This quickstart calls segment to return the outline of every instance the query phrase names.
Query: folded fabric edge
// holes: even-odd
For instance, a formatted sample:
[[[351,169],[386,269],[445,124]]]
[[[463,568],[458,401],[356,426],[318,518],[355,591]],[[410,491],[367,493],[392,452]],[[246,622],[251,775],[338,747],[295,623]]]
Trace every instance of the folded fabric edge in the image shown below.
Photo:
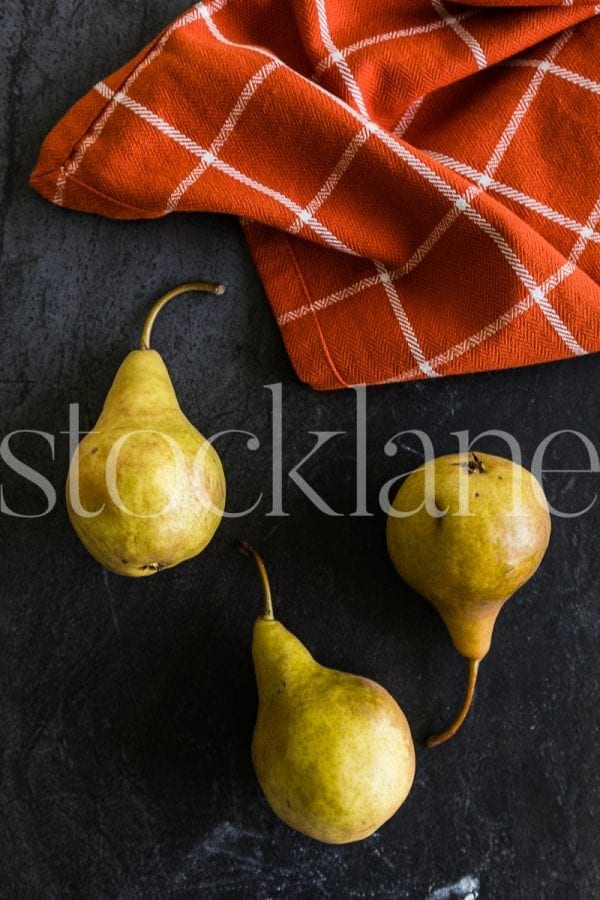
[[[113,218],[156,217],[156,213],[131,207],[77,180],[69,170],[69,164],[76,160],[78,150],[94,141],[100,133],[103,117],[111,102],[102,94],[92,87],[68,109],[48,134],[42,143],[36,165],[29,178],[29,185],[44,198],[57,205],[62,206],[62,191],[67,173],[71,183],[79,185],[72,203],[69,199],[69,208],[84,212],[99,212],[107,216],[105,209],[107,201],[111,206]],[[172,26],[163,30],[131,59],[105,80],[114,91],[122,90],[131,76],[152,52]],[[92,198],[102,198],[102,209],[90,208],[89,203],[84,203],[83,196]]]
[[[285,234],[256,222],[242,220],[242,229],[274,315],[278,316],[272,297],[292,296],[294,304],[299,307],[311,301],[293,251]],[[336,368],[323,337],[316,314],[303,318],[302,328],[294,330],[280,329],[287,353],[298,378],[313,389],[321,391],[336,390],[349,387]],[[322,352],[317,355],[313,352],[315,343],[319,344]]]
[[[280,327],[284,344],[298,378],[315,390],[326,391],[348,388],[364,383],[374,386],[426,379],[427,375],[417,367],[399,370],[396,375],[362,371],[357,379],[348,376],[330,350],[320,325],[318,311],[311,307],[310,312]],[[289,308],[297,310],[314,306],[314,300],[306,286],[292,246],[287,235],[258,223],[241,221],[245,236],[275,317],[281,314],[281,298],[287,296],[289,300]],[[471,357],[467,368],[456,367],[453,353],[437,372],[438,376],[445,377],[522,368],[573,358],[573,353],[564,342],[543,354],[539,354],[527,362],[509,360],[497,355],[492,365],[488,353]],[[493,330],[481,340],[474,341],[472,349],[485,345],[489,348],[504,338],[504,329]],[[579,293],[588,290],[597,296],[599,288],[584,270],[578,270],[583,282],[578,286]],[[548,249],[555,258],[549,267],[554,269],[562,267],[567,258],[552,244],[547,244]],[[587,353],[598,352],[598,340],[586,340]],[[526,314],[533,314],[537,307],[533,302],[526,310]],[[471,355],[471,350],[462,348],[458,356]],[[469,338],[462,343],[471,343]]]

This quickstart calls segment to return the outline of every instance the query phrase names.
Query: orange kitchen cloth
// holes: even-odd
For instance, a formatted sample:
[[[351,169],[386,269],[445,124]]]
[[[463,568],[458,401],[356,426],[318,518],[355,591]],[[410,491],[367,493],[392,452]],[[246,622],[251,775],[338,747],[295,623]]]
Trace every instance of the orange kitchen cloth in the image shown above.
[[[600,5],[587,2],[483,2],[467,6],[447,0],[210,0],[187,10],[125,66],[99,83],[72,108],[45,140],[30,184],[55,204],[116,218],[150,218],[176,211],[219,211],[240,216],[251,251],[298,376],[317,389],[399,381],[536,363],[600,350]]]

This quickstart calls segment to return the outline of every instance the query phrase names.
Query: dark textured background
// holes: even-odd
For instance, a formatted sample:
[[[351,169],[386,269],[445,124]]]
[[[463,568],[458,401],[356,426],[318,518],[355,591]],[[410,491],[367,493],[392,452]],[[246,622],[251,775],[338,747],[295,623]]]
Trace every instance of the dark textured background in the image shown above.
[[[420,461],[409,437],[394,458],[384,455],[384,443],[401,429],[420,428],[431,433],[437,453],[455,450],[455,430],[508,429],[519,438],[527,464],[542,437],[560,428],[581,429],[600,448],[597,406],[598,357],[516,371],[373,389],[368,392],[369,496],[372,518],[353,518],[353,392],[317,395],[296,380],[235,220],[207,215],[176,215],[159,221],[120,223],[63,211],[43,202],[26,185],[42,139],[63,112],[92,84],[124,62],[185,6],[180,0],[120,0],[87,5],[77,0],[13,0],[1,13],[0,75],[3,158],[0,402],[1,434],[33,428],[56,435],[56,455],[38,434],[16,435],[10,446],[20,458],[44,472],[60,493],[50,515],[27,519],[1,514],[0,673],[0,897],[21,898],[388,898],[589,898],[600,895],[598,780],[598,648],[599,504],[578,519],[555,519],[550,550],[541,570],[502,613],[493,650],[484,663],[474,710],[459,737],[438,751],[423,750],[421,738],[448,721],[462,694],[465,672],[435,611],[400,583],[387,558],[377,496],[383,482]],[[61,496],[68,460],[68,403],[79,402],[83,426],[92,427],[117,367],[136,340],[148,303],[163,290],[190,278],[215,278],[228,285],[224,298],[182,298],[161,319],[154,337],[169,366],[184,409],[207,435],[226,428],[248,428],[260,437],[261,448],[251,453],[237,436],[219,444],[228,479],[229,509],[244,509],[262,492],[266,498],[250,517],[224,522],[206,553],[187,564],[140,582],[108,574],[87,555],[68,524]],[[262,798],[251,768],[249,748],[256,703],[249,645],[260,593],[253,565],[234,550],[241,535],[253,541],[269,564],[280,616],[324,663],[370,676],[384,684],[403,705],[418,743],[418,771],[413,791],[396,817],[367,842],[336,848],[314,843],[279,824]],[[344,517],[321,516],[289,482],[285,492],[286,518],[270,518],[270,394],[263,385],[284,382],[286,466],[294,465],[313,445],[309,430],[347,430],[307,464],[302,473]],[[577,510],[595,498],[598,474],[549,474],[545,484],[550,499],[563,509]],[[1,465],[4,504],[37,517],[46,507],[40,490]],[[586,453],[576,439],[564,437],[547,457],[558,469],[586,466]],[[486,438],[481,448],[502,451],[501,443]]]

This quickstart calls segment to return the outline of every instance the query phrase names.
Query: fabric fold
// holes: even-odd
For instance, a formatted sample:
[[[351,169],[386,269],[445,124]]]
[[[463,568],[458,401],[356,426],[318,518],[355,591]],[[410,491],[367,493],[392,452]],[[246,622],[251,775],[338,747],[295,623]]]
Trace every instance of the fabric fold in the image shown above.
[[[57,205],[118,218],[150,218],[178,211],[217,211],[238,215],[298,377],[320,390],[522,365],[600,350],[600,177],[600,96],[597,7],[592,4],[483,3],[467,6],[436,0],[355,3],[343,0],[215,0],[190,8],[131,61],[84,96],[47,136],[30,184]]]

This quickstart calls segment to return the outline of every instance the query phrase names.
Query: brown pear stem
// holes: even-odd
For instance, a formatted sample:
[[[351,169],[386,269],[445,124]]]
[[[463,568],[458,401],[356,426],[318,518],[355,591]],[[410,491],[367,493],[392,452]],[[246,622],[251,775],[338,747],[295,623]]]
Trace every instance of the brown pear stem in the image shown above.
[[[174,298],[184,293],[191,292],[201,292],[210,293],[216,295],[222,295],[225,290],[224,285],[218,283],[208,282],[193,282],[180,285],[172,289],[160,297],[152,307],[148,314],[141,334],[140,345],[140,350],[149,350],[152,329],[157,316],[164,306]]]
[[[262,557],[245,541],[240,541],[240,550],[247,555],[253,558],[257,566],[262,584],[264,597],[264,609],[262,619],[274,620],[274,615],[271,591],[267,571]]]
[[[480,660],[469,659],[468,680],[465,698],[461,709],[453,724],[440,734],[430,736],[425,742],[427,747],[435,747],[447,741],[455,735],[465,720],[471,706],[474,694]]]

